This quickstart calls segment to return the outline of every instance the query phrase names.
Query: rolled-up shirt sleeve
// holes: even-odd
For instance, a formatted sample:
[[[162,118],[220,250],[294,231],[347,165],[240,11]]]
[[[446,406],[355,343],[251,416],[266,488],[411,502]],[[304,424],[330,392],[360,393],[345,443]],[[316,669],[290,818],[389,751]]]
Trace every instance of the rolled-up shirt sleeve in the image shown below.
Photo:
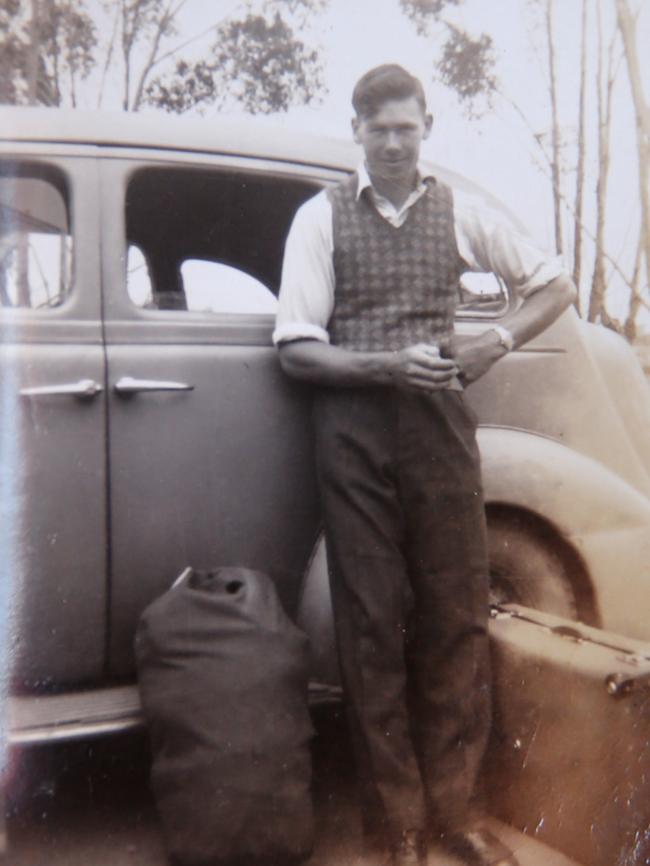
[[[278,308],[273,339],[275,344],[301,339],[314,339],[329,343],[327,328],[334,304],[334,287],[332,214],[330,202],[325,193],[321,192],[302,205],[296,213],[286,241]]]
[[[522,232],[504,215],[472,196],[454,192],[454,210],[456,238],[460,254],[471,271],[494,273],[503,279],[507,286],[519,296],[524,298],[541,289],[558,276],[568,273],[562,259],[539,248],[527,235]]]

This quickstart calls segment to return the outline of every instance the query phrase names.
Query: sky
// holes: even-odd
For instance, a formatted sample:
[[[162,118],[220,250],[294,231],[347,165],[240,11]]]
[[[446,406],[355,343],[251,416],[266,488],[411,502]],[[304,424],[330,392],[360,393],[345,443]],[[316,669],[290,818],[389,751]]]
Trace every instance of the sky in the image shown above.
[[[435,119],[432,137],[423,145],[423,155],[476,181],[506,203],[518,215],[541,245],[553,248],[553,230],[551,189],[541,154],[530,131],[543,132],[551,127],[542,30],[534,34],[534,17],[531,0],[466,0],[446,14],[446,18],[475,36],[484,31],[493,37],[496,60],[496,73],[505,97],[495,97],[489,110],[480,119],[471,120],[462,112],[457,96],[433,81],[433,62],[439,43],[434,35],[423,39],[399,8],[396,0],[331,0],[326,14],[311,17],[311,28],[305,38],[319,45],[327,91],[321,103],[293,109],[287,114],[258,119],[261,127],[266,123],[342,137],[350,137],[350,94],[357,78],[372,66],[387,62],[399,62],[423,80]],[[638,228],[638,174],[633,115],[625,65],[621,62],[616,83],[612,132],[612,163],[607,218],[607,247],[626,272],[631,272]],[[559,101],[562,126],[569,137],[577,134],[581,0],[555,0]],[[178,33],[170,46],[204,32],[220,11],[224,14],[243,8],[236,0],[225,0],[211,4],[209,14],[202,0],[187,0],[179,18]],[[637,34],[638,46],[650,45],[650,1],[636,0],[641,3]],[[628,294],[614,285],[609,297],[612,313],[624,315]],[[604,32],[611,33],[615,25],[615,1],[604,0]],[[205,53],[214,39],[210,32],[184,52]],[[595,192],[593,181],[586,191],[586,214],[593,219]],[[595,168],[595,125],[592,119],[588,131],[591,140],[590,165]],[[565,247],[572,248],[570,219],[565,213]],[[590,81],[595,77],[595,44],[590,44]],[[650,63],[644,65],[646,94],[650,94]],[[526,116],[530,129],[509,103],[513,101]],[[573,176],[569,170],[566,192],[573,197]],[[593,96],[588,106],[590,117],[596,117]],[[213,107],[203,111],[207,118],[217,113]],[[650,331],[650,316],[645,315],[642,323]],[[592,246],[587,240],[585,253],[589,258]]]

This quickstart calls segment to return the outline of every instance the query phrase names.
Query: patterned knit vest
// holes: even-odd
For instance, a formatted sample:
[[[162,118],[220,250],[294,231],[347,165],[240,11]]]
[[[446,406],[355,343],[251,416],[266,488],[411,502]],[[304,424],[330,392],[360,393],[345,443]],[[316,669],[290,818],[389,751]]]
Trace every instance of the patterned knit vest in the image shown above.
[[[335,304],[328,326],[331,343],[345,348],[362,351],[397,350],[419,342],[442,344],[451,336],[459,290],[459,276],[467,268],[459,254],[454,233],[453,200],[450,188],[430,178],[426,180],[427,192],[410,208],[405,223],[397,229],[380,216],[369,197],[371,191],[366,189],[357,200],[358,178],[355,174],[328,192],[333,211]]]

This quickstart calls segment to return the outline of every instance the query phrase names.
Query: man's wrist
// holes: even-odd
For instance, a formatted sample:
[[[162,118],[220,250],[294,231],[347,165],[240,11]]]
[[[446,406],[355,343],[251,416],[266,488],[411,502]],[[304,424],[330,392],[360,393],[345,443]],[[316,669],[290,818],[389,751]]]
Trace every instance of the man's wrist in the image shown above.
[[[498,324],[492,325],[489,330],[496,334],[500,345],[504,348],[506,353],[512,351],[514,347],[514,337],[510,330],[503,326]]]
[[[494,328],[490,328],[482,334],[482,341],[485,346],[489,348],[491,356],[492,363],[496,362],[506,355],[508,354],[508,349],[499,333]]]

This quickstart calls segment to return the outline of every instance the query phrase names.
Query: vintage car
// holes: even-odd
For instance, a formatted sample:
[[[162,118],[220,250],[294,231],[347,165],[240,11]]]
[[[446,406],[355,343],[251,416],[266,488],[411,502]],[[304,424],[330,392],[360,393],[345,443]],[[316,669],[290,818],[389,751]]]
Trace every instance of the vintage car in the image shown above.
[[[353,145],[240,124],[74,113],[43,109],[3,109],[0,115],[0,397],[1,403],[0,526],[5,668],[19,694],[83,689],[89,701],[94,688],[128,681],[133,675],[132,637],[139,614],[188,564],[200,567],[236,563],[271,573],[284,604],[312,634],[321,680],[335,679],[325,561],[312,463],[308,389],[283,377],[271,340],[284,240],[297,205],[353,168],[360,155]],[[480,423],[494,596],[638,638],[650,638],[650,398],[642,370],[625,341],[603,328],[586,324],[571,309],[548,331],[498,364],[467,391]],[[498,322],[514,300],[493,275],[464,276],[456,330],[475,333]],[[441,178],[505,212],[498,200],[459,176],[435,167]]]
[[[188,566],[246,565],[270,573],[287,610],[311,636],[315,701],[336,698],[338,675],[311,444],[310,389],[283,376],[271,341],[284,240],[298,204],[353,169],[360,155],[354,146],[246,124],[87,114],[38,109],[1,109],[0,114],[0,626],[5,687],[5,742],[19,746],[124,730],[140,722],[134,680],[133,635],[141,611]],[[607,747],[608,717],[586,737],[573,722],[570,748],[559,754],[582,803],[579,821],[560,797],[551,810],[557,734],[538,720],[545,697],[579,687],[576,645],[614,654],[596,670],[588,650],[582,670],[591,671],[595,692],[573,711],[582,720],[607,695],[624,696],[645,672],[650,634],[650,398],[642,371],[628,344],[608,330],[583,323],[572,308],[544,334],[501,361],[467,393],[479,417],[494,600],[524,605],[494,619],[499,747],[491,753],[516,776],[526,772],[535,792],[499,785],[499,814],[577,856],[595,844],[591,817],[598,805],[595,786],[576,774],[578,745]],[[493,276],[468,274],[463,277],[457,317],[458,333],[475,333],[497,324],[516,299]],[[506,213],[497,199],[456,174],[435,167],[441,178]],[[530,607],[549,617],[514,651],[520,628],[501,619],[512,614],[525,626]],[[568,655],[573,662],[540,679],[542,664]],[[610,866],[611,844],[589,862]],[[555,704],[545,713],[554,719],[565,713]],[[544,644],[559,639],[564,655]],[[621,813],[613,810],[607,824],[615,827]],[[530,655],[526,675],[521,668],[522,653]],[[599,629],[567,624],[569,618]]]

